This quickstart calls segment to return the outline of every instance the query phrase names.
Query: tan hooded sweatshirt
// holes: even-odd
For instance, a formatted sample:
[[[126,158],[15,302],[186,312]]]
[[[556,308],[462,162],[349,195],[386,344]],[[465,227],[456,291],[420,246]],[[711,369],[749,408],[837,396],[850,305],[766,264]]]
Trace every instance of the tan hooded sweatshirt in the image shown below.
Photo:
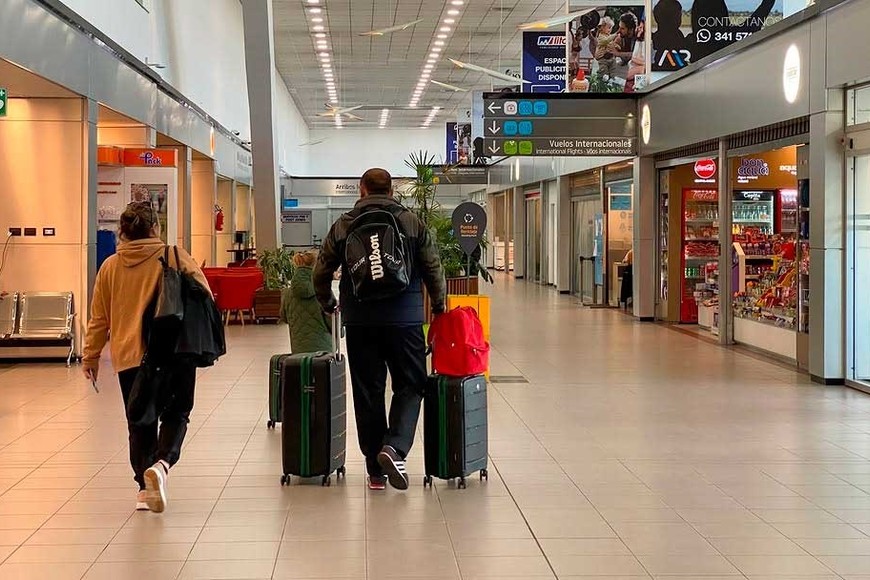
[[[165,245],[159,238],[149,238],[122,243],[119,247],[117,253],[106,260],[101,267],[96,279],[83,356],[83,364],[86,369],[98,368],[101,352],[109,341],[114,371],[119,372],[139,366],[145,353],[145,346],[142,335],[142,324],[143,314],[155,295],[162,270],[159,260],[163,255]],[[208,284],[199,267],[183,248],[178,248],[181,270],[190,274],[207,289]],[[170,265],[176,266],[173,253],[170,247]]]

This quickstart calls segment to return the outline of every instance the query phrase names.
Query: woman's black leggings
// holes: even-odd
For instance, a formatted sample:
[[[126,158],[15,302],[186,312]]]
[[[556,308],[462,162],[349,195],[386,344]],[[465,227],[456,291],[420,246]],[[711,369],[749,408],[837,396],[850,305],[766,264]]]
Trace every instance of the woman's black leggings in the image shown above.
[[[130,462],[134,472],[134,479],[139,485],[140,490],[145,488],[144,479],[144,472],[160,459],[172,466],[178,461],[194,401],[196,374],[196,367],[188,362],[175,365],[171,372],[168,383],[171,392],[166,407],[161,414],[158,422],[144,426],[136,426],[128,422]],[[119,380],[126,409],[134,382],[139,369],[134,368],[119,372]]]

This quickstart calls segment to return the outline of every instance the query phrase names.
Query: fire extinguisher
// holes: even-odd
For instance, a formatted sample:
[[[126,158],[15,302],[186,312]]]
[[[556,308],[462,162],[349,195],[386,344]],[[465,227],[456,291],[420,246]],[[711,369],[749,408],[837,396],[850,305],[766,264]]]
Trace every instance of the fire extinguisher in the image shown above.
[[[215,232],[222,232],[224,227],[224,213],[222,207],[218,205],[215,205]]]

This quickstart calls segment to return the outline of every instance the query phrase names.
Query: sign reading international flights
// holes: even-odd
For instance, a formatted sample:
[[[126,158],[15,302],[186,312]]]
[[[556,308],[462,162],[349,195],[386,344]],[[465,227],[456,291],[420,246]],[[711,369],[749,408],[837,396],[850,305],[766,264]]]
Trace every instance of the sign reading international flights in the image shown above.
[[[637,140],[636,105],[629,95],[587,96],[564,94],[553,94],[533,96],[527,93],[505,95],[492,93],[485,95],[484,146],[487,153],[496,156],[632,156],[636,154]]]
[[[537,93],[553,93],[564,92],[566,87],[566,37],[564,33],[554,30],[545,32],[533,31],[523,32],[523,54],[522,61],[523,79],[531,84],[523,83],[523,91]]]
[[[484,209],[478,204],[471,202],[464,202],[457,206],[452,215],[452,221],[454,234],[466,255],[471,256],[482,240],[486,230],[487,224],[487,215]]]

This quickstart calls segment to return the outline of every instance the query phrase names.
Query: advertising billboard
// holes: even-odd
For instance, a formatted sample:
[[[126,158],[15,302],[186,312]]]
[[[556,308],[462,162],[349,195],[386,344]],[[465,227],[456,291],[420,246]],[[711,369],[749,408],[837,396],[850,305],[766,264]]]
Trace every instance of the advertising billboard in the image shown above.
[[[723,0],[654,0],[652,11],[652,71],[656,73],[676,71],[746,38],[783,18],[783,0],[731,0],[727,3]]]
[[[610,6],[594,8],[569,23],[569,36],[568,91],[574,93],[630,93],[644,86],[647,80],[647,71],[645,41],[645,8],[641,5],[631,6]],[[585,9],[571,3],[572,11],[581,11]]]
[[[470,164],[472,151],[471,128],[471,123],[466,123],[448,122],[446,125],[446,150],[445,163],[453,165],[458,164],[465,165]]]
[[[523,51],[522,64],[523,78],[531,84],[524,83],[522,90],[526,92],[553,93],[565,91],[567,70],[566,36],[562,31],[529,31],[523,32]]]

